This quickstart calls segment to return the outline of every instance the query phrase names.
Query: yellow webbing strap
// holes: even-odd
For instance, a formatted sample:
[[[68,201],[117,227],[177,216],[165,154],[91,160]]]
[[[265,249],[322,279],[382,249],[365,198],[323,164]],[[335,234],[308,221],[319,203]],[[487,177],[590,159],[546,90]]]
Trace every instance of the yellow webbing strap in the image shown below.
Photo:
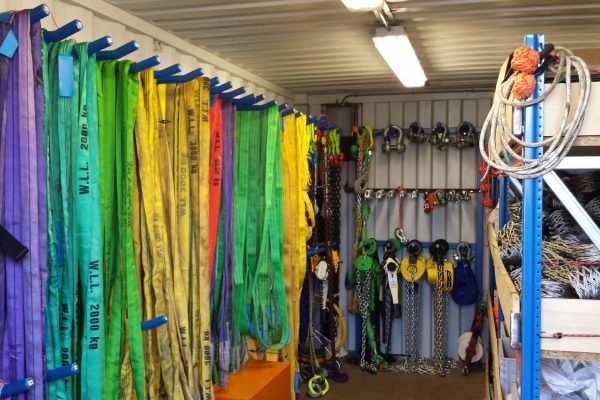
[[[192,368],[191,361],[189,310],[189,269],[191,253],[191,243],[190,182],[187,134],[187,118],[185,106],[183,84],[167,84],[167,113],[166,118],[170,123],[165,124],[170,150],[168,154],[173,157],[165,163],[165,167],[170,166],[169,173],[163,176],[163,181],[168,188],[167,203],[167,208],[170,219],[170,228],[172,255],[172,286],[174,297],[181,352],[183,359],[183,364],[186,371],[189,392],[194,393],[195,381],[190,374]]]
[[[211,362],[210,323],[210,308],[209,304],[210,286],[208,279],[208,255],[209,185],[210,135],[209,115],[210,93],[210,78],[202,77],[201,81],[200,96],[196,97],[200,104],[199,147],[198,151],[199,169],[199,202],[193,205],[198,207],[200,223],[199,257],[198,278],[200,298],[200,335],[201,357],[200,380],[204,400],[213,399]]]
[[[172,316],[166,325],[144,332],[144,344],[151,342],[156,345],[145,346],[146,353],[155,352],[148,360],[160,360],[160,371],[158,364],[154,364],[151,370],[145,370],[151,398],[157,398],[160,387],[164,386],[164,390],[171,399],[183,399],[189,397],[180,351],[178,330],[173,301],[172,280],[170,272],[171,264],[171,255],[167,232],[167,215],[165,211],[164,188],[161,177],[164,170],[161,166],[166,140],[164,129],[160,127],[158,114],[159,108],[156,84],[151,69],[140,74],[140,92],[135,133],[135,147],[137,160],[140,207],[143,213],[139,220],[146,224],[148,233],[145,237],[148,243],[149,257],[144,255],[143,250],[141,259],[144,278],[142,289],[144,294],[143,311],[145,320],[160,315]],[[133,232],[142,249],[145,244],[142,233]],[[159,371],[162,378],[162,384],[158,378]]]
[[[290,363],[291,367],[292,396],[294,392],[295,373],[299,371],[299,367],[297,358],[299,317],[299,292],[298,287],[301,261],[306,260],[304,231],[300,228],[300,216],[305,209],[300,195],[301,187],[299,177],[298,136],[295,113],[283,117],[284,129],[281,135],[282,161],[284,226],[284,274],[288,313],[290,324],[290,343],[281,350],[282,359]],[[304,251],[304,257],[300,257],[299,245]]]

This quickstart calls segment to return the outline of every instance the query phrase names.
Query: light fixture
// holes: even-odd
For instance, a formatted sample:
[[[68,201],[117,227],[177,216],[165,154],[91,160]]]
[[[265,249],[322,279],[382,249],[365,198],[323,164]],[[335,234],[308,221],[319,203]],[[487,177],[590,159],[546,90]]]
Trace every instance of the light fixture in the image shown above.
[[[404,30],[401,26],[393,26],[389,29],[385,28],[377,28],[375,37],[373,37],[373,41],[376,47],[389,66],[405,87],[420,87],[424,86],[427,79],[414,50]]]
[[[382,8],[384,4],[385,0],[342,0],[345,6],[351,11],[374,11]]]

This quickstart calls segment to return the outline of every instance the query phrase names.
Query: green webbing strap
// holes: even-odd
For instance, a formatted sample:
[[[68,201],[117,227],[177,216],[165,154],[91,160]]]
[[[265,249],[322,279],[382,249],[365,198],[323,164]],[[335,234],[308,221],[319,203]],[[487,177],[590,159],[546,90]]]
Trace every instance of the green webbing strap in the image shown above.
[[[246,285],[244,285],[246,270],[244,260],[244,250],[246,247],[246,234],[248,203],[248,179],[241,179],[247,176],[248,160],[249,156],[248,147],[250,143],[250,136],[248,133],[248,113],[242,112],[236,112],[235,118],[234,173],[233,197],[234,205],[234,222],[235,270],[234,275],[235,297],[235,319],[236,329],[234,330],[233,345],[236,350],[241,344],[241,332],[246,330],[248,317],[246,311]]]
[[[245,256],[247,231],[249,186],[248,178],[250,137],[249,112],[236,112],[236,128],[234,154],[235,167],[234,172],[234,222],[235,262],[234,284],[235,288],[235,322],[237,326],[236,333],[238,333],[234,338],[234,347],[242,343],[239,333],[249,334],[248,328],[247,299],[247,289],[250,283],[246,279]]]
[[[80,385],[80,395],[82,399],[100,399],[102,395],[102,342],[101,338],[103,330],[102,279],[100,272],[100,263],[102,255],[98,176],[98,125],[96,83],[96,65],[95,54],[88,58],[88,43],[75,44],[75,49],[79,63],[79,106],[77,134],[73,136],[73,153],[76,157],[73,173],[75,196],[76,237],[82,298],[83,330],[81,340]]]
[[[276,105],[262,112],[262,123],[261,132],[265,132],[266,140],[265,153],[260,153],[265,155],[263,224],[257,268],[251,290],[253,313],[253,319],[254,337],[264,346],[272,350],[278,350],[284,347],[289,341],[290,330],[288,318],[283,268],[283,224],[282,219],[283,213],[282,204],[283,200],[280,131],[280,114]]]
[[[60,196],[59,203],[63,210],[58,223],[62,225],[62,236],[59,240],[62,244],[62,261],[61,265],[60,312],[59,328],[60,328],[61,357],[58,361],[60,365],[70,364],[74,362],[74,351],[77,341],[77,322],[76,313],[77,301],[76,292],[78,277],[78,271],[76,267],[75,250],[73,246],[73,233],[74,217],[71,211],[73,201],[72,178],[72,143],[71,136],[78,123],[78,109],[77,98],[61,96],[58,89],[58,82],[61,72],[59,67],[53,80],[57,85],[51,93],[57,97],[57,128],[59,167],[58,171],[52,171],[52,175],[59,174]],[[58,50],[55,57],[72,56],[74,41],[64,41],[56,44]],[[64,380],[66,400],[74,397],[73,379]],[[78,93],[78,63],[75,58],[73,84],[74,93]]]
[[[240,179],[246,180],[250,180],[248,191],[248,214],[246,226],[246,272],[245,285],[249,285],[245,291],[246,296],[245,311],[249,314],[245,321],[244,333],[256,337],[255,331],[259,328],[251,325],[254,323],[251,316],[251,311],[247,308],[252,306],[252,298],[259,253],[259,248],[262,236],[263,226],[263,220],[261,216],[264,206],[264,177],[265,175],[263,157],[261,151],[261,141],[265,131],[261,127],[259,112],[250,111],[246,123],[249,127],[241,134],[250,136],[248,149],[249,155],[247,167],[240,171]],[[255,173],[249,173],[249,171],[255,171]]]
[[[65,161],[60,155],[59,123],[61,119],[58,114],[60,99],[58,95],[58,56],[61,43],[48,44],[44,42],[43,46],[45,70],[44,88],[46,101],[46,148],[47,166],[48,234],[49,254],[47,298],[47,318],[48,322],[47,335],[47,365],[49,370],[62,366],[63,335],[61,330],[63,326],[61,322],[64,315],[61,310],[63,293],[68,288],[63,285],[63,276],[66,272],[64,223],[61,196],[61,161]],[[48,397],[58,399],[71,399],[71,379],[63,381],[48,382]],[[71,336],[70,325],[66,324],[64,329],[68,329]],[[69,354],[70,346],[65,349]],[[59,108],[64,111],[64,107]]]
[[[145,396],[144,385],[144,364],[142,335],[140,327],[141,321],[141,315],[138,282],[133,250],[132,225],[132,203],[134,160],[133,153],[134,129],[136,117],[139,88],[139,77],[137,73],[133,74],[129,73],[130,61],[123,61],[118,63],[117,97],[118,101],[117,118],[117,138],[116,149],[118,157],[116,167],[117,197],[117,207],[118,211],[121,265],[124,284],[123,289],[124,303],[121,307],[125,311],[123,315],[127,329],[128,341],[134,385],[138,400],[142,400]],[[121,381],[122,386],[131,383]]]
[[[116,221],[115,167],[116,159],[116,115],[118,107],[117,102],[116,69],[117,62],[112,60],[98,63],[98,86],[99,131],[100,169],[100,194],[104,257],[104,294],[105,328],[104,375],[103,399],[115,399],[119,397],[120,389],[120,361],[122,357],[121,337],[122,333],[122,317],[121,302],[122,292],[119,262],[118,257],[119,230]]]

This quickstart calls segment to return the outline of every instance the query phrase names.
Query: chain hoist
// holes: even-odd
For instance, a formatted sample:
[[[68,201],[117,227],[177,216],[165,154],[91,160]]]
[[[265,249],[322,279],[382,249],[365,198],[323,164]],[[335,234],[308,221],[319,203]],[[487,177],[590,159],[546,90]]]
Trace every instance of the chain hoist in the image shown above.
[[[420,323],[419,312],[420,300],[419,289],[420,287],[419,280],[424,276],[426,261],[425,257],[421,255],[422,251],[422,244],[417,240],[411,240],[407,245],[407,251],[409,255],[402,260],[400,268],[400,272],[404,280],[404,299],[403,303],[404,311],[404,332],[405,352],[406,356],[396,365],[391,369],[398,372],[426,372],[419,369],[425,364],[418,353],[420,338]]]
[[[357,258],[355,266],[355,274],[356,290],[358,294],[359,307],[361,319],[361,348],[360,365],[361,369],[375,373],[380,365],[387,366],[386,362],[378,353],[374,329],[371,319],[372,312],[375,310],[375,290],[378,285],[377,280],[379,266],[373,258],[373,244],[375,248],[374,252],[376,252],[376,243],[373,239],[369,239],[361,244],[361,250],[362,254]]]
[[[400,291],[400,287],[398,283],[399,263],[395,256],[401,245],[398,239],[394,238],[386,241],[384,248],[384,253],[381,265],[382,271],[384,277],[383,298],[384,309],[383,332],[383,342],[385,345],[387,360],[391,359],[391,347],[392,327],[394,318],[401,318]]]
[[[432,243],[429,249],[431,256],[428,262],[427,274],[427,278],[430,284],[434,285],[434,345],[433,366],[435,370],[439,375],[444,376],[448,373],[446,356],[447,352],[447,323],[448,295],[453,287],[453,265],[445,259],[449,247],[448,242],[442,239],[438,239]]]
[[[314,273],[320,287],[320,323],[323,330],[321,346],[330,356],[330,360],[325,367],[329,374],[330,379],[341,382],[347,381],[348,375],[340,372],[340,365],[337,360],[336,347],[340,317],[336,312],[339,287],[338,283],[339,253],[336,246],[339,241],[339,225],[340,205],[339,180],[331,180],[332,164],[338,165],[337,175],[339,176],[339,163],[341,159],[338,142],[337,133],[334,129],[333,131],[319,131],[317,141],[318,160],[316,177],[317,181],[317,204],[321,207],[318,216],[317,233],[316,237],[318,245],[324,247],[325,251],[322,258],[315,266]]]
[[[355,242],[353,247],[352,260],[352,265],[355,265],[356,259],[359,255],[359,244],[366,236],[366,221],[368,217],[368,202],[365,195],[367,188],[368,177],[371,153],[374,145],[372,128],[366,127],[359,128],[354,126],[353,131],[357,138],[357,144],[353,146],[352,152],[356,155],[357,160],[356,167],[356,179],[354,183],[354,190],[356,197],[354,212],[355,222]],[[358,302],[358,295],[356,289],[352,294],[348,308],[348,312],[356,314],[360,312]],[[351,279],[346,279],[346,286],[348,290],[353,288]],[[352,276],[354,272],[349,275]]]

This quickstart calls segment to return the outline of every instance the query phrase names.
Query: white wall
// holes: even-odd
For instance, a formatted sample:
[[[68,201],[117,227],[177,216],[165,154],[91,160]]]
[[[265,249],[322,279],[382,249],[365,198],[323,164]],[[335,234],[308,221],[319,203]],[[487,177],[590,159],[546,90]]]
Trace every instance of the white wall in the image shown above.
[[[462,150],[451,148],[445,151],[438,151],[429,144],[415,144],[406,140],[407,150],[402,154],[386,154],[381,152],[382,137],[378,137],[369,175],[369,187],[470,188],[478,188],[478,161],[476,148]],[[454,128],[465,119],[477,126],[481,126],[491,104],[491,93],[447,93],[393,96],[366,96],[349,98],[351,103],[362,103],[362,124],[381,129],[391,123],[406,127],[413,121],[417,121],[424,127],[430,127],[440,121]],[[423,199],[416,201],[408,199],[404,201],[404,228],[408,236],[426,242],[441,238],[451,242],[466,241],[474,244],[476,240],[476,202],[474,196],[472,201],[450,204],[435,209],[429,215],[423,212]],[[392,237],[398,222],[398,197],[393,200],[370,200],[370,216],[367,226],[369,236],[382,240]],[[459,334],[469,330],[474,316],[474,306],[460,308],[450,298],[448,321],[448,355],[457,358],[456,348]],[[433,314],[432,301],[433,293],[429,284],[424,284],[421,293],[421,351],[424,356],[431,357],[433,346]],[[351,261],[351,252],[353,241],[353,195],[342,194],[342,266],[348,266]],[[296,102],[305,104],[297,107],[312,115],[321,113],[321,104],[334,103],[341,100],[345,95],[300,96]],[[396,320],[393,327],[393,352],[397,354],[404,352],[401,320]],[[356,350],[356,316],[348,315],[348,349]],[[347,182],[352,184],[355,176],[353,163],[344,165],[342,173],[342,185]],[[343,309],[347,311],[347,300],[349,293],[342,289],[340,295]],[[486,289],[489,281],[487,269],[483,268],[483,282]],[[340,277],[343,285],[346,270],[342,270]],[[488,253],[484,249],[484,260]]]
[[[161,59],[161,64],[157,69],[164,68],[176,63],[180,63],[184,73],[199,67],[203,68],[205,75],[211,77],[218,76],[221,82],[231,81],[234,88],[244,85],[247,93],[263,94],[266,100],[276,100],[280,103],[290,103],[291,93],[261,78],[239,68],[224,60],[216,66],[196,55],[202,54],[212,60],[220,60],[217,56],[211,54],[186,42],[181,45],[186,49],[178,48],[163,43],[169,39],[173,42],[181,42],[173,39],[172,35],[153,26],[151,30],[143,30],[146,34],[140,33],[140,27],[136,22],[137,18],[111,5],[99,0],[86,1],[82,0],[3,0],[0,4],[0,12],[13,9],[25,9],[35,7],[42,3],[47,4],[52,14],[42,20],[42,27],[49,30],[53,30],[75,19],[79,19],[85,28],[71,38],[78,41],[92,41],[109,34],[113,40],[112,49],[132,40],[136,40],[140,46],[139,50],[127,56],[128,60],[139,61],[157,54]],[[105,15],[119,16],[122,21],[130,21],[131,25],[105,17]],[[155,40],[163,42],[160,48],[155,46]],[[238,74],[229,72],[231,70],[238,72]]]

